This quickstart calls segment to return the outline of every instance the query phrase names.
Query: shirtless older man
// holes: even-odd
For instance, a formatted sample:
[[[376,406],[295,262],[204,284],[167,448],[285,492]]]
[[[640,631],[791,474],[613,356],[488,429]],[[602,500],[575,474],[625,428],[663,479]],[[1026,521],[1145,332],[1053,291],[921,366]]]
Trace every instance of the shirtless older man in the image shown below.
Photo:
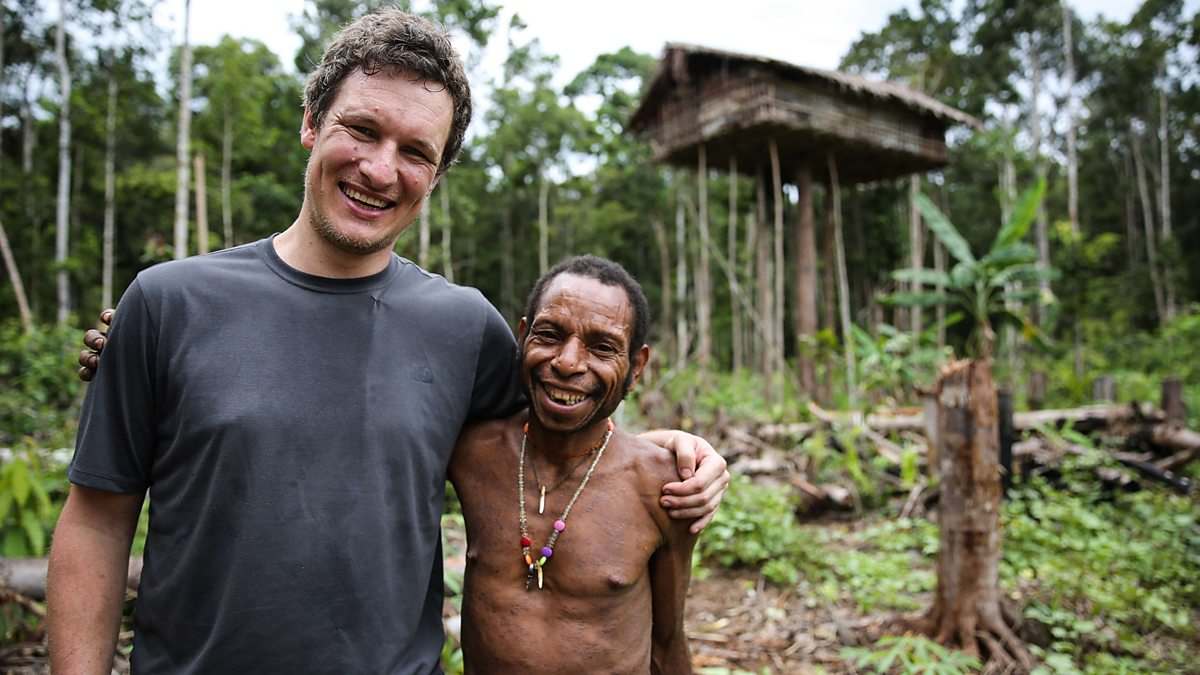
[[[463,610],[463,651],[469,673],[691,673],[690,660],[682,623],[694,538],[685,522],[671,519],[658,503],[662,485],[675,479],[672,454],[614,427],[609,418],[646,366],[651,350],[645,343],[648,309],[641,287],[616,263],[587,255],[565,261],[546,274],[535,286],[519,328],[520,374],[530,405],[527,413],[470,426],[460,438],[448,471],[462,502],[468,541]]]

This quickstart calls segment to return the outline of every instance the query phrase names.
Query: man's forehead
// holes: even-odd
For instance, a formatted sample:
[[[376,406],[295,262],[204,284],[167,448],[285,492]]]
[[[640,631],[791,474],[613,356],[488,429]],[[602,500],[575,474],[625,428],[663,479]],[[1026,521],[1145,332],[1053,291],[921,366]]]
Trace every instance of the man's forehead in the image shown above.
[[[632,332],[633,309],[626,290],[620,285],[608,285],[597,279],[568,273],[563,273],[552,279],[543,292],[537,318],[549,318],[553,315],[563,314],[576,318],[586,318],[590,314],[601,313],[607,315],[610,324],[620,324],[611,327],[622,329],[627,334]]]

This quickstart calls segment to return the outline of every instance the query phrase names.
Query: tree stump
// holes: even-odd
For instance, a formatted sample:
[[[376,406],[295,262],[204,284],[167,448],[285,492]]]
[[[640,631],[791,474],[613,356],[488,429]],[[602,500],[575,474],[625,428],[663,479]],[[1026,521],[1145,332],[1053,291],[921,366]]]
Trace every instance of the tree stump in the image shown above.
[[[1047,377],[1044,371],[1036,370],[1030,373],[1027,388],[1027,405],[1030,410],[1040,410],[1044,405],[1046,395],[1047,381]]]
[[[1099,402],[1115,402],[1117,399],[1117,395],[1115,378],[1110,375],[1105,375],[1097,378],[1093,381],[1093,400]]]
[[[956,646],[978,657],[982,647],[992,667],[1005,671],[1027,672],[1035,666],[1032,656],[1005,620],[998,582],[998,566],[1001,556],[1000,509],[1001,479],[998,461],[999,441],[997,398],[989,360],[961,360],[945,366],[935,387],[938,404],[938,435],[941,495],[938,510],[940,545],[937,562],[938,579],[934,605],[920,622],[924,632],[943,645]]]
[[[1187,412],[1183,397],[1182,379],[1174,377],[1168,377],[1161,384],[1161,402],[1168,424],[1186,425]]]

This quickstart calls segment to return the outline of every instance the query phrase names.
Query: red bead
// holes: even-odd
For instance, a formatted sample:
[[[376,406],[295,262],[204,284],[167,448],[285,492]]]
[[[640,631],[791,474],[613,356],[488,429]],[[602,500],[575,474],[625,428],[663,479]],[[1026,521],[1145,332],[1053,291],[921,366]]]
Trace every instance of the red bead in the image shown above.
[[[532,546],[532,542],[530,538],[526,536],[521,536],[520,542],[522,547],[528,547]]]

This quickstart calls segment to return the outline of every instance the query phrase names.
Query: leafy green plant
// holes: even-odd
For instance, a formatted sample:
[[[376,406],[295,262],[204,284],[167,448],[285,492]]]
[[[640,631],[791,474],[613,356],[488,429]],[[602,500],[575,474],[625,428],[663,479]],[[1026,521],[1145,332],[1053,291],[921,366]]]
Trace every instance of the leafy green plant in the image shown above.
[[[960,651],[948,649],[925,637],[910,635],[882,637],[872,648],[844,648],[841,652],[841,657],[852,662],[858,667],[878,674],[897,673],[904,675],[960,675],[978,670],[981,666],[979,660]]]
[[[27,449],[16,451],[10,459],[0,466],[0,550],[4,557],[29,557],[45,555],[47,547],[48,535],[58,511],[52,500],[48,487],[49,479],[35,453]]]
[[[1194,571],[1200,568],[1200,519],[1190,498],[1150,490],[1136,493],[1105,493],[1094,477],[1095,459],[1087,453],[1064,460],[1062,480],[1071,490],[1056,489],[1038,478],[1014,490],[1004,509],[1005,549],[1000,569],[1002,585],[1017,589],[1027,600],[1026,616],[1047,626],[1053,641],[1044,656],[1048,664],[1054,654],[1079,666],[1092,651],[1106,651],[1148,661],[1150,670],[1173,670],[1179,665],[1147,651],[1147,634],[1189,642],[1197,636],[1190,609],[1200,605],[1200,585]],[[1098,667],[1094,672],[1116,672]]]
[[[797,583],[802,570],[812,570],[822,553],[814,549],[814,544],[803,537],[794,515],[794,499],[784,490],[753,485],[747,478],[735,475],[715,518],[697,544],[697,558],[728,567],[758,567],[769,581],[782,584]]]
[[[856,325],[851,325],[859,381],[863,390],[893,402],[911,400],[914,390],[921,381],[937,370],[938,365],[952,357],[953,350],[948,347],[939,350],[935,344],[938,327],[934,326],[924,331],[915,340],[912,333],[900,330],[888,324],[879,324],[875,337]],[[962,320],[962,314],[956,312],[946,318],[945,325],[952,326]]]
[[[78,352],[78,329],[71,327],[37,327],[27,334],[16,321],[0,324],[0,447],[12,445],[27,436],[40,446],[63,447],[71,446],[77,414],[80,384],[71,363]]]
[[[927,306],[946,305],[963,311],[972,320],[974,351],[980,358],[989,358],[993,353],[996,336],[993,327],[1005,322],[1011,322],[1023,327],[1027,335],[1035,336],[1036,329],[1010,307],[1014,303],[1023,303],[1039,299],[1038,282],[1051,276],[1051,270],[1038,267],[1036,249],[1021,240],[1028,231],[1045,191],[1045,182],[1041,181],[1022,196],[1011,218],[999,230],[988,252],[982,258],[976,258],[966,240],[944,214],[924,195],[917,195],[916,203],[929,228],[957,262],[949,273],[928,269],[904,269],[894,272],[893,277],[900,281],[921,283],[935,290],[892,294],[888,299],[889,303],[910,306]],[[1029,288],[1009,289],[1010,284],[1029,284]]]

